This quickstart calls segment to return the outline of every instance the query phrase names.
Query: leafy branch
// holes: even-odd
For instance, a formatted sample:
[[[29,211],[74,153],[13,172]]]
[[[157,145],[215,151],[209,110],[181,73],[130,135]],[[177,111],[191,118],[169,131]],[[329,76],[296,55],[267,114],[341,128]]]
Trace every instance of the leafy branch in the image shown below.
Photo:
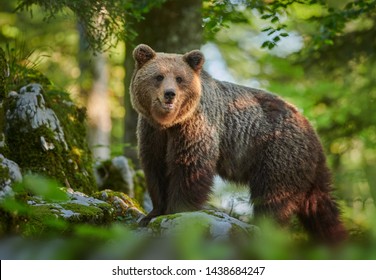
[[[251,10],[258,12],[260,19],[268,21],[268,26],[260,31],[267,33],[268,36],[272,36],[272,38],[263,42],[261,47],[271,49],[275,47],[282,38],[290,35],[285,30],[287,25],[281,22],[281,16],[291,13],[289,8],[298,5],[306,9],[317,7],[323,12],[317,15],[313,15],[306,20],[317,22],[319,26],[316,33],[312,37],[311,43],[313,49],[319,49],[327,45],[332,45],[336,37],[343,33],[346,24],[363,16],[371,16],[375,14],[376,0],[355,0],[348,3],[341,8],[329,7],[327,1],[321,0],[302,0],[298,1],[290,0],[271,1],[259,0],[241,0],[236,2],[229,0],[204,0],[204,26],[208,28],[210,34],[209,38],[213,37],[217,31],[228,26],[228,22],[234,22],[234,18],[238,22],[250,22],[249,14],[243,12]]]
[[[332,45],[336,37],[343,33],[347,23],[364,16],[375,15],[376,0],[354,0],[340,8],[329,7],[327,1],[321,0],[284,0],[276,1],[254,0],[203,0],[203,25],[205,29],[207,39],[212,39],[219,30],[229,27],[229,23],[251,23],[250,11],[255,11],[259,14],[254,14],[264,20],[268,21],[268,26],[262,30],[272,39],[264,41],[261,47],[271,49],[279,43],[283,37],[290,36],[286,31],[287,25],[282,22],[281,17],[290,13],[290,8],[296,5],[306,8],[319,7],[323,14],[311,16],[308,20],[317,22],[319,26],[311,41],[312,47],[317,50],[327,45]],[[90,47],[95,51],[108,49],[114,45],[120,40],[132,40],[137,35],[132,27],[133,23],[142,20],[144,15],[154,7],[159,6],[168,0],[105,0],[101,1],[91,0],[19,0],[17,10],[26,10],[32,12],[32,5],[38,5],[46,12],[45,20],[51,20],[58,12],[66,12],[67,9],[73,12],[82,26]]]
[[[146,0],[139,1],[135,0],[105,0],[101,1],[89,0],[20,0],[16,10],[17,11],[27,10],[32,16],[32,11],[33,5],[38,5],[45,13],[45,20],[48,21],[54,18],[56,14],[61,12],[66,13],[67,9],[73,12],[82,26],[90,48],[96,51],[103,51],[115,45],[118,41],[126,39],[131,40],[137,35],[132,27],[132,24],[143,19],[143,15],[153,7],[161,5],[165,0],[148,1]]]

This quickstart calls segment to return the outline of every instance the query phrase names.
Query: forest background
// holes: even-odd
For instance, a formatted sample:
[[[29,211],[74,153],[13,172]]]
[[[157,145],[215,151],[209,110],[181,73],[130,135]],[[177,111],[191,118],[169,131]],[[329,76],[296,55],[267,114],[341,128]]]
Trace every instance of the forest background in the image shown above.
[[[137,163],[135,133],[136,115],[130,105],[128,88],[133,67],[133,61],[130,54],[134,46],[140,43],[148,44],[158,51],[180,53],[201,48],[207,58],[206,69],[216,78],[263,89],[276,93],[297,106],[315,127],[323,143],[345,218],[349,228],[370,227],[375,213],[376,190],[376,21],[376,1],[344,1],[340,0],[312,1],[191,0],[187,1],[173,0],[142,1],[110,0],[101,1],[81,0],[71,1],[19,0],[0,0],[0,45],[9,52],[24,57],[23,62],[30,65],[46,75],[55,85],[69,92],[75,101],[87,107],[89,123],[88,138],[95,157],[101,160],[124,154]]]

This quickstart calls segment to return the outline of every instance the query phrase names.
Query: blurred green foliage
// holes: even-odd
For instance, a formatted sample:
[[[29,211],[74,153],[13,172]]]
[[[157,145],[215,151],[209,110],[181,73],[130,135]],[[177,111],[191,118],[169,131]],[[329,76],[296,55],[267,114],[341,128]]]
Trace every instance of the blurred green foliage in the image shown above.
[[[28,192],[41,198],[46,201],[51,202],[58,202],[67,201],[68,199],[67,193],[61,190],[62,187],[58,182],[54,180],[41,177],[37,175],[31,175],[31,174],[24,177],[22,183],[18,183],[14,188],[15,191],[20,192]]]
[[[28,202],[32,194],[52,202],[60,202],[65,199],[61,190],[62,186],[53,180],[33,175],[27,175],[22,182],[14,186],[14,194],[2,200],[0,204],[1,220],[8,219],[14,223],[8,225],[9,229],[1,229],[0,254],[0,259],[193,259],[268,259],[272,260],[295,259],[376,259],[376,221],[374,213],[370,213],[368,221],[368,229],[363,228],[359,235],[352,232],[349,240],[342,244],[333,247],[308,241],[299,229],[282,229],[270,220],[263,220],[258,223],[259,229],[247,238],[241,234],[238,238],[227,240],[214,240],[208,237],[205,221],[188,219],[178,226],[183,229],[174,235],[160,236],[151,236],[147,230],[130,227],[119,221],[104,225],[94,225],[83,222],[79,223],[71,223],[55,217],[47,212],[43,219],[39,218],[41,209],[33,208]]]
[[[91,48],[96,51],[106,49],[125,39],[130,40],[136,36],[135,32],[132,28],[132,22],[141,20],[143,16],[151,7],[158,6],[166,0],[148,1],[110,0],[99,1],[81,0],[72,1],[70,0],[19,0],[15,11],[27,11],[33,14],[33,7],[37,6],[43,9],[43,19],[47,22],[55,18],[57,14],[62,13],[66,15],[70,12],[74,14],[77,19],[84,27],[86,38]]]

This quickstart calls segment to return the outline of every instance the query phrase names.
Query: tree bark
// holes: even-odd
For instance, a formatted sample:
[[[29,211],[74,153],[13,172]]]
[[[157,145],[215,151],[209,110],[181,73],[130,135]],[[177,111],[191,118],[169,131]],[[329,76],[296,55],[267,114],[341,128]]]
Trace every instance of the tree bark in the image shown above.
[[[129,88],[133,70],[134,70],[134,63],[132,53],[135,46],[141,43],[147,44],[155,50],[159,52],[184,53],[194,49],[199,49],[203,41],[202,14],[201,16],[202,0],[190,0],[186,1],[174,0],[168,0],[160,7],[152,9],[145,17],[145,19],[134,26],[135,30],[138,34],[137,38],[132,42],[127,42],[126,45],[125,67],[126,71],[125,84],[125,107],[126,111],[124,140],[127,145],[124,152],[126,156],[130,158],[137,164],[137,154],[136,149],[137,141],[136,136],[137,114],[131,106],[129,94]]]
[[[88,138],[89,146],[93,153],[94,159],[104,160],[110,158],[110,152],[111,118],[111,114],[108,102],[108,76],[107,59],[104,53],[97,53],[93,54],[88,45],[81,25],[79,23],[78,27],[80,36],[79,61],[81,76],[81,96],[87,109],[88,123]]]

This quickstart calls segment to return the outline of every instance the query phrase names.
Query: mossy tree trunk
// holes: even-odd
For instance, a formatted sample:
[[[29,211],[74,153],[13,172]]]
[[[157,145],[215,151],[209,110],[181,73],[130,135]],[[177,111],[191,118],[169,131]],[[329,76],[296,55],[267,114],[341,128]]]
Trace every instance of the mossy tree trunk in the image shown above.
[[[152,9],[149,13],[145,15],[145,19],[134,26],[135,30],[138,34],[137,38],[132,42],[127,42],[126,46],[125,67],[126,71],[125,84],[125,106],[126,112],[124,142],[131,145],[125,148],[125,155],[137,162],[137,153],[135,148],[137,144],[136,136],[137,114],[133,109],[130,102],[129,91],[130,80],[134,69],[134,62],[132,56],[132,52],[135,46],[141,43],[147,44],[155,50],[160,52],[183,53],[195,49],[199,49],[203,41],[202,14],[201,16],[202,0],[191,0],[187,1],[173,0],[168,0],[160,7]]]

